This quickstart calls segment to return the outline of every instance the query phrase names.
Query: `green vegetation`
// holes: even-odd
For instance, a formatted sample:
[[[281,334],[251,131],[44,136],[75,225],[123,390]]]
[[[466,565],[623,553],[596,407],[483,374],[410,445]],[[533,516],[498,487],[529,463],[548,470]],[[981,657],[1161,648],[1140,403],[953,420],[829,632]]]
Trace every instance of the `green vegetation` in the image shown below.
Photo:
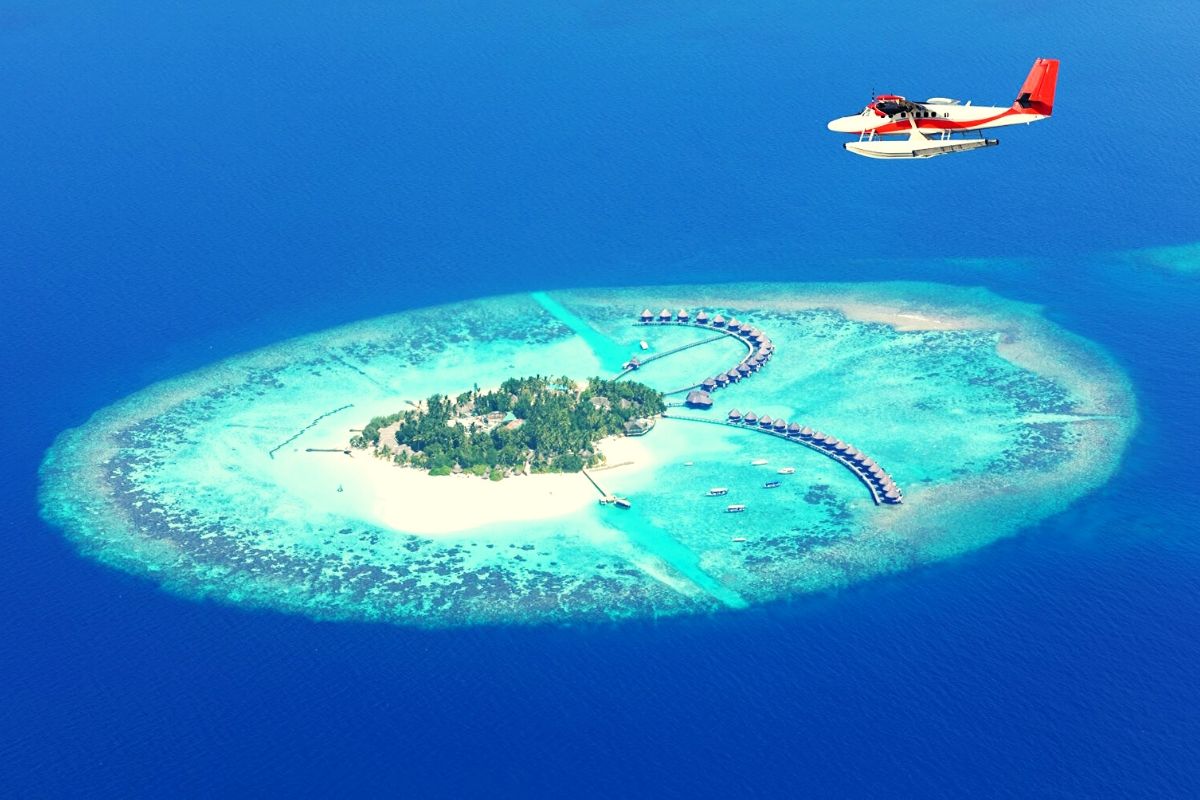
[[[459,470],[497,481],[514,472],[574,472],[603,462],[594,445],[604,437],[623,433],[627,422],[659,415],[665,408],[662,394],[642,384],[593,378],[581,386],[566,378],[534,377],[506,380],[497,391],[467,391],[454,398],[434,394],[419,408],[373,419],[351,443],[358,448],[375,447],[377,453],[396,462],[430,470],[431,475],[444,475]],[[382,430],[397,426],[394,440],[380,442]]]

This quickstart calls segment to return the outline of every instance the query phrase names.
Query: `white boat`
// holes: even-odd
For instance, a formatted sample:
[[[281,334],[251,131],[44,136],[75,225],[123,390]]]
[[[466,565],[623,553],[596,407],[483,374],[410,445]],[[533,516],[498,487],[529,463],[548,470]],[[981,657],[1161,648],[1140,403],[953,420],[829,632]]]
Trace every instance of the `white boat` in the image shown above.
[[[745,542],[747,541],[746,537],[739,536],[737,537],[732,537],[731,541],[734,542]]]
[[[785,467],[778,470],[776,474],[785,475],[790,475],[795,473],[795,468],[791,467]]]
[[[639,343],[641,348],[644,351],[649,349],[649,347],[648,343],[644,340],[643,340]]]
[[[686,467],[690,467],[694,465],[694,461],[687,461],[682,464]]]
[[[727,506],[726,513],[740,513],[745,511],[746,507],[744,504],[732,504]]]
[[[768,464],[768,459],[762,458],[758,458],[751,461],[751,466],[759,466]]]
[[[728,489],[724,487],[715,487],[710,489],[707,493],[708,496],[722,496],[728,494]]]

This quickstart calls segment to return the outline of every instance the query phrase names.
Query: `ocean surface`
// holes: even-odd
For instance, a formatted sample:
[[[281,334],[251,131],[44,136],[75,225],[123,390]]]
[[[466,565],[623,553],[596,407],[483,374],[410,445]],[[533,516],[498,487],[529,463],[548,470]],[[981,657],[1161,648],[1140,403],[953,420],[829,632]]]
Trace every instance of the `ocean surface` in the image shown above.
[[[1196,106],[1195,3],[966,3],[951,9],[881,1],[833,7],[767,3],[745,10],[704,3],[383,4],[301,10],[281,3],[176,5],[136,1],[12,3],[0,8],[0,142],[0,290],[5,441],[0,679],[0,793],[16,797],[288,794],[706,796],[1195,796],[1200,790],[1198,491],[1189,465],[1200,440],[1195,428],[1200,159],[1161,111]],[[289,337],[398,311],[499,294],[672,283],[895,280],[985,287],[1100,345],[1131,380],[1140,424],[1113,479],[1064,511],[970,554],[825,592],[716,614],[615,622],[422,630],[380,623],[334,622],[186,598],[86,558],[39,516],[37,468],[57,434],[144,386]],[[1006,103],[1037,55],[1063,59],[1054,119],[999,133],[1000,148],[925,162],[883,164],[847,155],[824,121],[859,109],[872,91]]]

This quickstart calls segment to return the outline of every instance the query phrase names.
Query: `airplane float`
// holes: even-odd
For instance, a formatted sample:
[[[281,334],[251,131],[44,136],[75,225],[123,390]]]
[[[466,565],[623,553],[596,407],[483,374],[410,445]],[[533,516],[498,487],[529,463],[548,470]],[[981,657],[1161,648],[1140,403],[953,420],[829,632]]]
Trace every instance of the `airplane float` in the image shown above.
[[[977,106],[942,97],[931,98],[923,102],[915,102],[898,95],[879,95],[858,114],[831,120],[827,127],[831,131],[858,135],[858,140],[842,145],[850,152],[876,159],[906,159],[925,158],[997,145],[999,140],[984,138],[981,132],[977,138],[970,138],[969,134],[987,129],[1018,124],[1027,124],[1051,117],[1059,65],[1059,60],[1038,58],[1021,87],[1016,99],[1011,106]]]

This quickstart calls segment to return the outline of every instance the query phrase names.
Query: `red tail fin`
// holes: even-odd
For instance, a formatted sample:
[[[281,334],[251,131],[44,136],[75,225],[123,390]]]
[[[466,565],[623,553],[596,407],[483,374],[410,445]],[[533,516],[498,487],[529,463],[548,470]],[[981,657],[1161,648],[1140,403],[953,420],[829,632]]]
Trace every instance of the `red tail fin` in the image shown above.
[[[1059,64],[1057,59],[1037,58],[1019,91],[1018,97],[1013,105],[1027,113],[1048,116],[1052,114]]]

